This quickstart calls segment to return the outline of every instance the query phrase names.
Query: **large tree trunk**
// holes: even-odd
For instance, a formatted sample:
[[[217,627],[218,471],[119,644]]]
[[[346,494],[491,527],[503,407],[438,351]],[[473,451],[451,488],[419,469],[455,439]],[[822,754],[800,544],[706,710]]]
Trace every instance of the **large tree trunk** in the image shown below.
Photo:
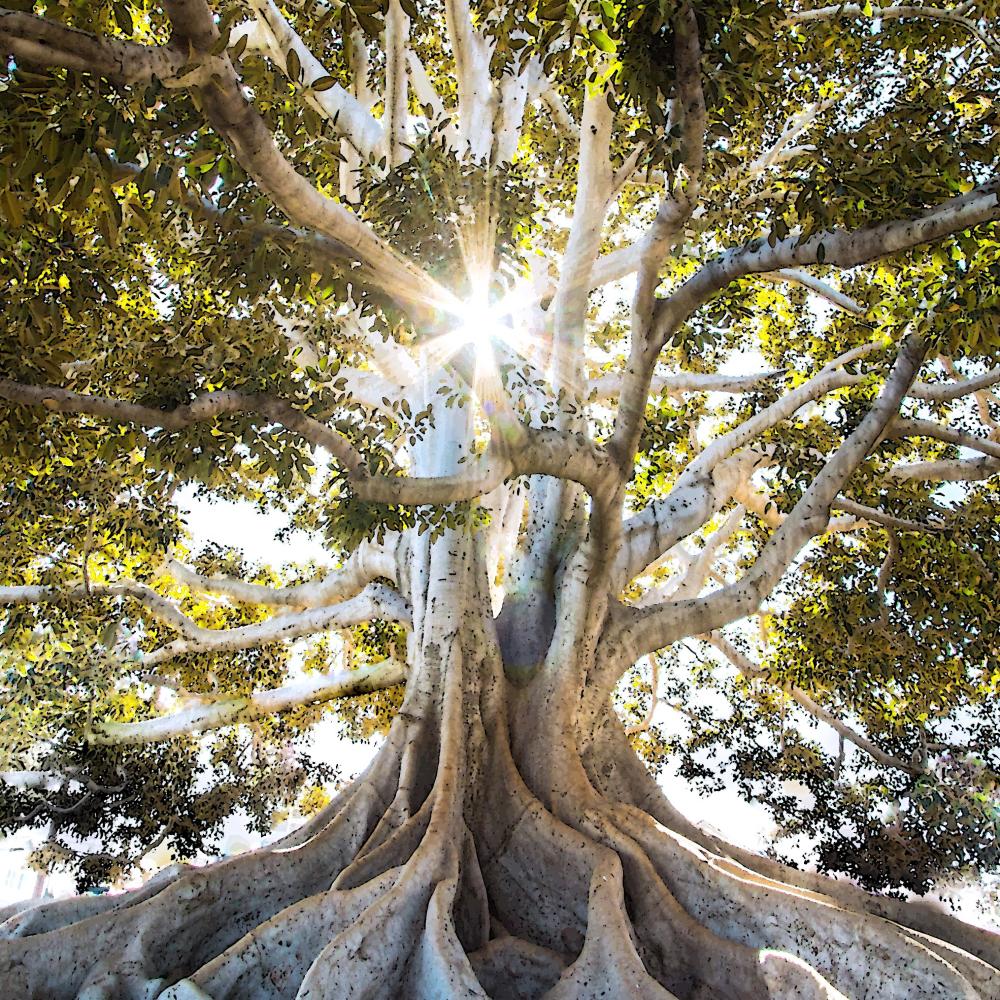
[[[547,655],[533,670],[524,670],[525,641],[501,640],[489,610],[485,570],[475,535],[450,531],[434,540],[421,535],[411,583],[414,612],[411,673],[403,708],[369,769],[302,830],[277,845],[200,869],[182,868],[164,873],[143,890],[119,896],[56,901],[8,918],[0,951],[3,997],[171,998],[332,997],[861,997],[997,997],[1000,993],[1000,947],[997,937],[925,908],[872,897],[852,887],[781,867],[717,842],[678,816],[632,752],[612,711],[583,723],[581,692],[562,679],[577,676],[586,645],[567,645],[566,621],[587,619],[554,601],[534,602],[523,627],[538,629],[538,606],[549,608]],[[517,651],[517,682],[504,675],[504,648]],[[516,619],[499,630],[506,637],[519,636]]]

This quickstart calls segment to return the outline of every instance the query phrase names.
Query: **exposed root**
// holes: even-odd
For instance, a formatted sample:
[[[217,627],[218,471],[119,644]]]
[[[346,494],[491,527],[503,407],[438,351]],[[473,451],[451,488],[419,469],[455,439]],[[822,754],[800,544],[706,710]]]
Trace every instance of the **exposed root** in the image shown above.
[[[635,997],[644,1000],[669,1000],[674,996],[650,976],[637,953],[630,923],[625,910],[621,862],[610,851],[607,860],[595,871],[591,881],[586,939],[581,954],[571,966],[565,970],[557,984],[544,995],[549,1000],[595,1000],[608,997]]]
[[[622,740],[593,741],[584,761],[565,737],[538,744],[521,728],[516,760],[507,728],[500,666],[481,621],[469,618],[424,633],[413,688],[382,749],[365,775],[297,834],[271,848],[202,869],[173,869],[134,894],[38,906],[8,920],[0,948],[0,995],[11,1000],[139,1000],[292,1000],[296,998],[495,998],[499,1000],[638,997],[662,1000],[824,1000],[878,998],[989,1000],[1000,995],[1000,974],[994,964],[876,914],[887,902],[830,880],[793,873],[755,857],[752,864],[677,815]],[[976,942],[987,956],[993,944],[952,920],[949,940]]]
[[[184,1000],[195,997],[209,997],[213,1000],[281,1000],[295,997],[304,976],[326,944],[360,915],[383,893],[394,886],[400,874],[399,870],[386,873],[362,888],[348,891],[331,890],[308,898],[289,907],[256,928],[189,978],[181,981],[162,995],[163,1000]]]
[[[670,830],[695,843],[716,857],[718,863],[735,862],[741,870],[753,872],[786,888],[794,887],[807,893],[814,893],[847,909],[892,921],[918,933],[913,936],[921,940],[932,938],[933,947],[951,955],[956,950],[974,956],[993,969],[1000,969],[1000,936],[964,922],[931,904],[873,895],[846,881],[792,868],[723,841],[690,822],[672,804],[629,746],[620,726],[612,722],[603,726],[586,761],[587,771],[596,788],[612,800],[630,804]]]
[[[718,936],[762,950],[786,952],[805,961],[833,986],[852,997],[906,998],[911,999],[947,996],[972,1000],[980,995],[964,975],[896,924],[839,907],[831,899],[790,886],[738,875],[692,842],[655,824],[642,814],[620,808],[615,819],[648,854],[662,880],[686,910]]]
[[[492,1000],[526,1000],[541,996],[555,985],[566,966],[565,958],[556,952],[508,934],[494,938],[481,948],[469,954],[469,961],[481,985]]]

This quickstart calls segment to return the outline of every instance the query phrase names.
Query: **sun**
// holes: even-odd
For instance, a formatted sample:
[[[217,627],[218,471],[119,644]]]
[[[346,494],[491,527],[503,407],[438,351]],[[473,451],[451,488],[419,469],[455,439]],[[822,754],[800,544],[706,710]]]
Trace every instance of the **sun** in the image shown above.
[[[512,335],[509,313],[503,313],[494,305],[490,303],[485,295],[477,295],[460,304],[456,311],[457,324],[453,334],[459,342],[472,344],[478,354],[491,355],[494,342],[510,342]]]

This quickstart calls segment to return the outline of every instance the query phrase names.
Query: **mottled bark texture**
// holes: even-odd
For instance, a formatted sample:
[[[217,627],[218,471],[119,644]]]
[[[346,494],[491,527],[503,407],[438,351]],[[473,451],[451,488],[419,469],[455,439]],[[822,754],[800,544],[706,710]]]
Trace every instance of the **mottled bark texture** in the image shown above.
[[[779,866],[718,841],[679,817],[636,757],[609,705],[599,718],[582,715],[580,692],[565,681],[584,672],[588,644],[567,642],[582,615],[559,597],[575,586],[566,578],[549,605],[551,642],[533,672],[519,667],[517,683],[504,674],[504,647],[490,613],[481,539],[468,532],[418,539],[410,585],[414,615],[410,676],[404,706],[369,769],[302,830],[273,846],[202,868],[176,867],[131,894],[50,902],[15,914],[2,925],[0,977],[7,998],[191,998],[488,997],[867,998],[991,998],[1000,995],[1000,939],[923,906],[872,897],[849,885]]]

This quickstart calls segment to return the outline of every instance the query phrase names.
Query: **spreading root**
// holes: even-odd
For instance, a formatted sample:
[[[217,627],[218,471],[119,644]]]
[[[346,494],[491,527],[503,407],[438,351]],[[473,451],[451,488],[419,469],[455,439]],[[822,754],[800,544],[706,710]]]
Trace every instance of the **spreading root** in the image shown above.
[[[273,846],[203,868],[173,867],[132,894],[51,902],[15,913],[0,926],[0,996],[7,998],[168,998],[172,1000],[379,997],[608,998],[878,998],[991,1000],[1000,996],[1000,938],[923,907],[876,898],[845,884],[778,866],[712,839],[674,813],[614,725],[568,770],[566,782],[537,789],[536,768],[519,766],[511,750],[496,669],[459,648],[440,653],[441,696],[432,683],[409,699],[369,771],[299,833]]]

